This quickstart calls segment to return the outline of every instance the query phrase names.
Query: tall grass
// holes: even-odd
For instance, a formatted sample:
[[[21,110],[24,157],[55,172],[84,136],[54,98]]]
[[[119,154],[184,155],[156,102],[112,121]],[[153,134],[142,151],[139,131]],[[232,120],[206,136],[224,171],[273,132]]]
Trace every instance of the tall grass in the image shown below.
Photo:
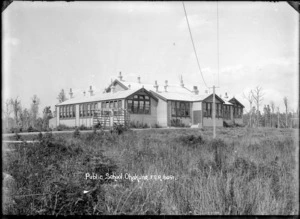
[[[298,143],[291,130],[232,128],[233,129],[217,129],[218,139],[212,139],[212,129],[205,130],[201,133],[197,130],[190,129],[182,130],[163,130],[155,129],[135,132],[129,131],[119,135],[101,132],[64,137],[59,137],[48,134],[43,136],[40,144],[16,147],[16,152],[7,154],[5,158],[4,170],[15,178],[17,184],[13,197],[16,203],[5,211],[10,214],[52,214],[56,215],[83,214],[200,214],[204,215],[219,214],[232,215],[267,214],[286,215],[299,214],[298,179],[297,175],[298,157],[296,158]],[[124,179],[125,174],[141,176],[159,175],[172,176],[175,178],[143,180],[139,182],[135,180]],[[93,172],[99,175],[118,175],[122,173],[123,179],[98,180],[86,179],[84,174]]]

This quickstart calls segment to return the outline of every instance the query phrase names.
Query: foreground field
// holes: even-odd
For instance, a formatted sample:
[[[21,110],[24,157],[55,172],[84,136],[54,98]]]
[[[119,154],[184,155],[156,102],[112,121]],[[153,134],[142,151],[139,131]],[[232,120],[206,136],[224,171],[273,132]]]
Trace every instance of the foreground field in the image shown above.
[[[121,135],[107,133],[87,133],[74,136],[70,134],[34,136],[41,143],[22,145],[8,145],[13,151],[5,153],[3,171],[11,175],[15,180],[12,190],[7,193],[7,198],[13,198],[7,201],[5,208],[7,214],[52,214],[56,215],[85,214],[239,214],[273,214],[288,215],[299,214],[298,179],[298,149],[299,141],[293,130],[285,129],[263,129],[255,130],[243,128],[225,129],[217,129],[218,138],[213,141],[211,129],[201,131],[193,129],[177,130],[164,130],[156,129],[140,131],[128,131]]]

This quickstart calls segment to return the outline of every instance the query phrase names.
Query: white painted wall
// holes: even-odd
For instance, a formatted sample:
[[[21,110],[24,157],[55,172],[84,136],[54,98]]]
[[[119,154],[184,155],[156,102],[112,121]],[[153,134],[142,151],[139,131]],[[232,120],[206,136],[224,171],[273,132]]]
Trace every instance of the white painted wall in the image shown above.
[[[168,118],[167,109],[167,102],[161,99],[158,99],[157,110],[157,124],[163,127],[167,127],[168,125],[168,121],[167,116]]]

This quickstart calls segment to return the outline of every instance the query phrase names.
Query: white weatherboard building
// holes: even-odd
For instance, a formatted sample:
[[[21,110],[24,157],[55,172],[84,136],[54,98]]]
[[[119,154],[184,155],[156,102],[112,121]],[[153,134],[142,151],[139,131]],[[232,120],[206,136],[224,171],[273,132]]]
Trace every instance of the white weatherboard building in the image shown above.
[[[56,117],[50,121],[50,127],[54,128],[61,124],[72,127],[81,126],[91,127],[99,122],[103,126],[111,127],[115,123],[123,123],[127,122],[134,123],[146,124],[151,127],[158,125],[162,127],[178,126],[199,127],[213,126],[212,117],[212,110],[213,94],[204,93],[200,93],[196,85],[190,89],[185,86],[182,79],[180,84],[174,85],[168,84],[168,80],[163,84],[158,84],[156,80],[154,84],[143,83],[139,76],[136,81],[124,81],[120,71],[119,77],[113,81],[104,93],[94,93],[91,86],[88,95],[74,96],[70,88],[70,99],[56,105]],[[224,99],[216,95],[216,126],[223,126],[223,121],[240,124],[242,124],[243,105],[234,97],[230,98],[226,95]]]

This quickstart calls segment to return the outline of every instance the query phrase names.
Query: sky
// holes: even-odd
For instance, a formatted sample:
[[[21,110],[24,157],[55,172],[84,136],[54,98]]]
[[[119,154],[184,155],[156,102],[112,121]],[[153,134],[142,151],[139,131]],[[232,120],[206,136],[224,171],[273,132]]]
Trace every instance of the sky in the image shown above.
[[[196,85],[200,91],[207,89],[205,83],[209,87],[217,85],[216,94],[233,94],[249,111],[249,103],[241,95],[260,85],[263,89],[264,97],[262,105],[269,104],[273,100],[280,111],[284,111],[283,97],[288,97],[290,110],[296,110],[298,105],[299,83],[299,15],[287,2],[184,2],[202,73],[205,80],[204,84],[196,60],[182,3],[181,2],[28,2],[13,1],[2,14],[2,100],[19,97],[23,108],[29,108],[32,96],[36,94],[41,100],[40,113],[45,106],[51,106],[52,111],[58,102],[57,97],[62,88],[68,94],[71,87],[75,92],[87,91],[91,85],[95,91],[101,91],[110,84],[111,78],[116,78],[121,70],[124,80],[136,80],[139,75],[142,82],[154,84],[155,79],[162,84],[166,79],[171,84],[179,84],[181,75],[185,84]]]

